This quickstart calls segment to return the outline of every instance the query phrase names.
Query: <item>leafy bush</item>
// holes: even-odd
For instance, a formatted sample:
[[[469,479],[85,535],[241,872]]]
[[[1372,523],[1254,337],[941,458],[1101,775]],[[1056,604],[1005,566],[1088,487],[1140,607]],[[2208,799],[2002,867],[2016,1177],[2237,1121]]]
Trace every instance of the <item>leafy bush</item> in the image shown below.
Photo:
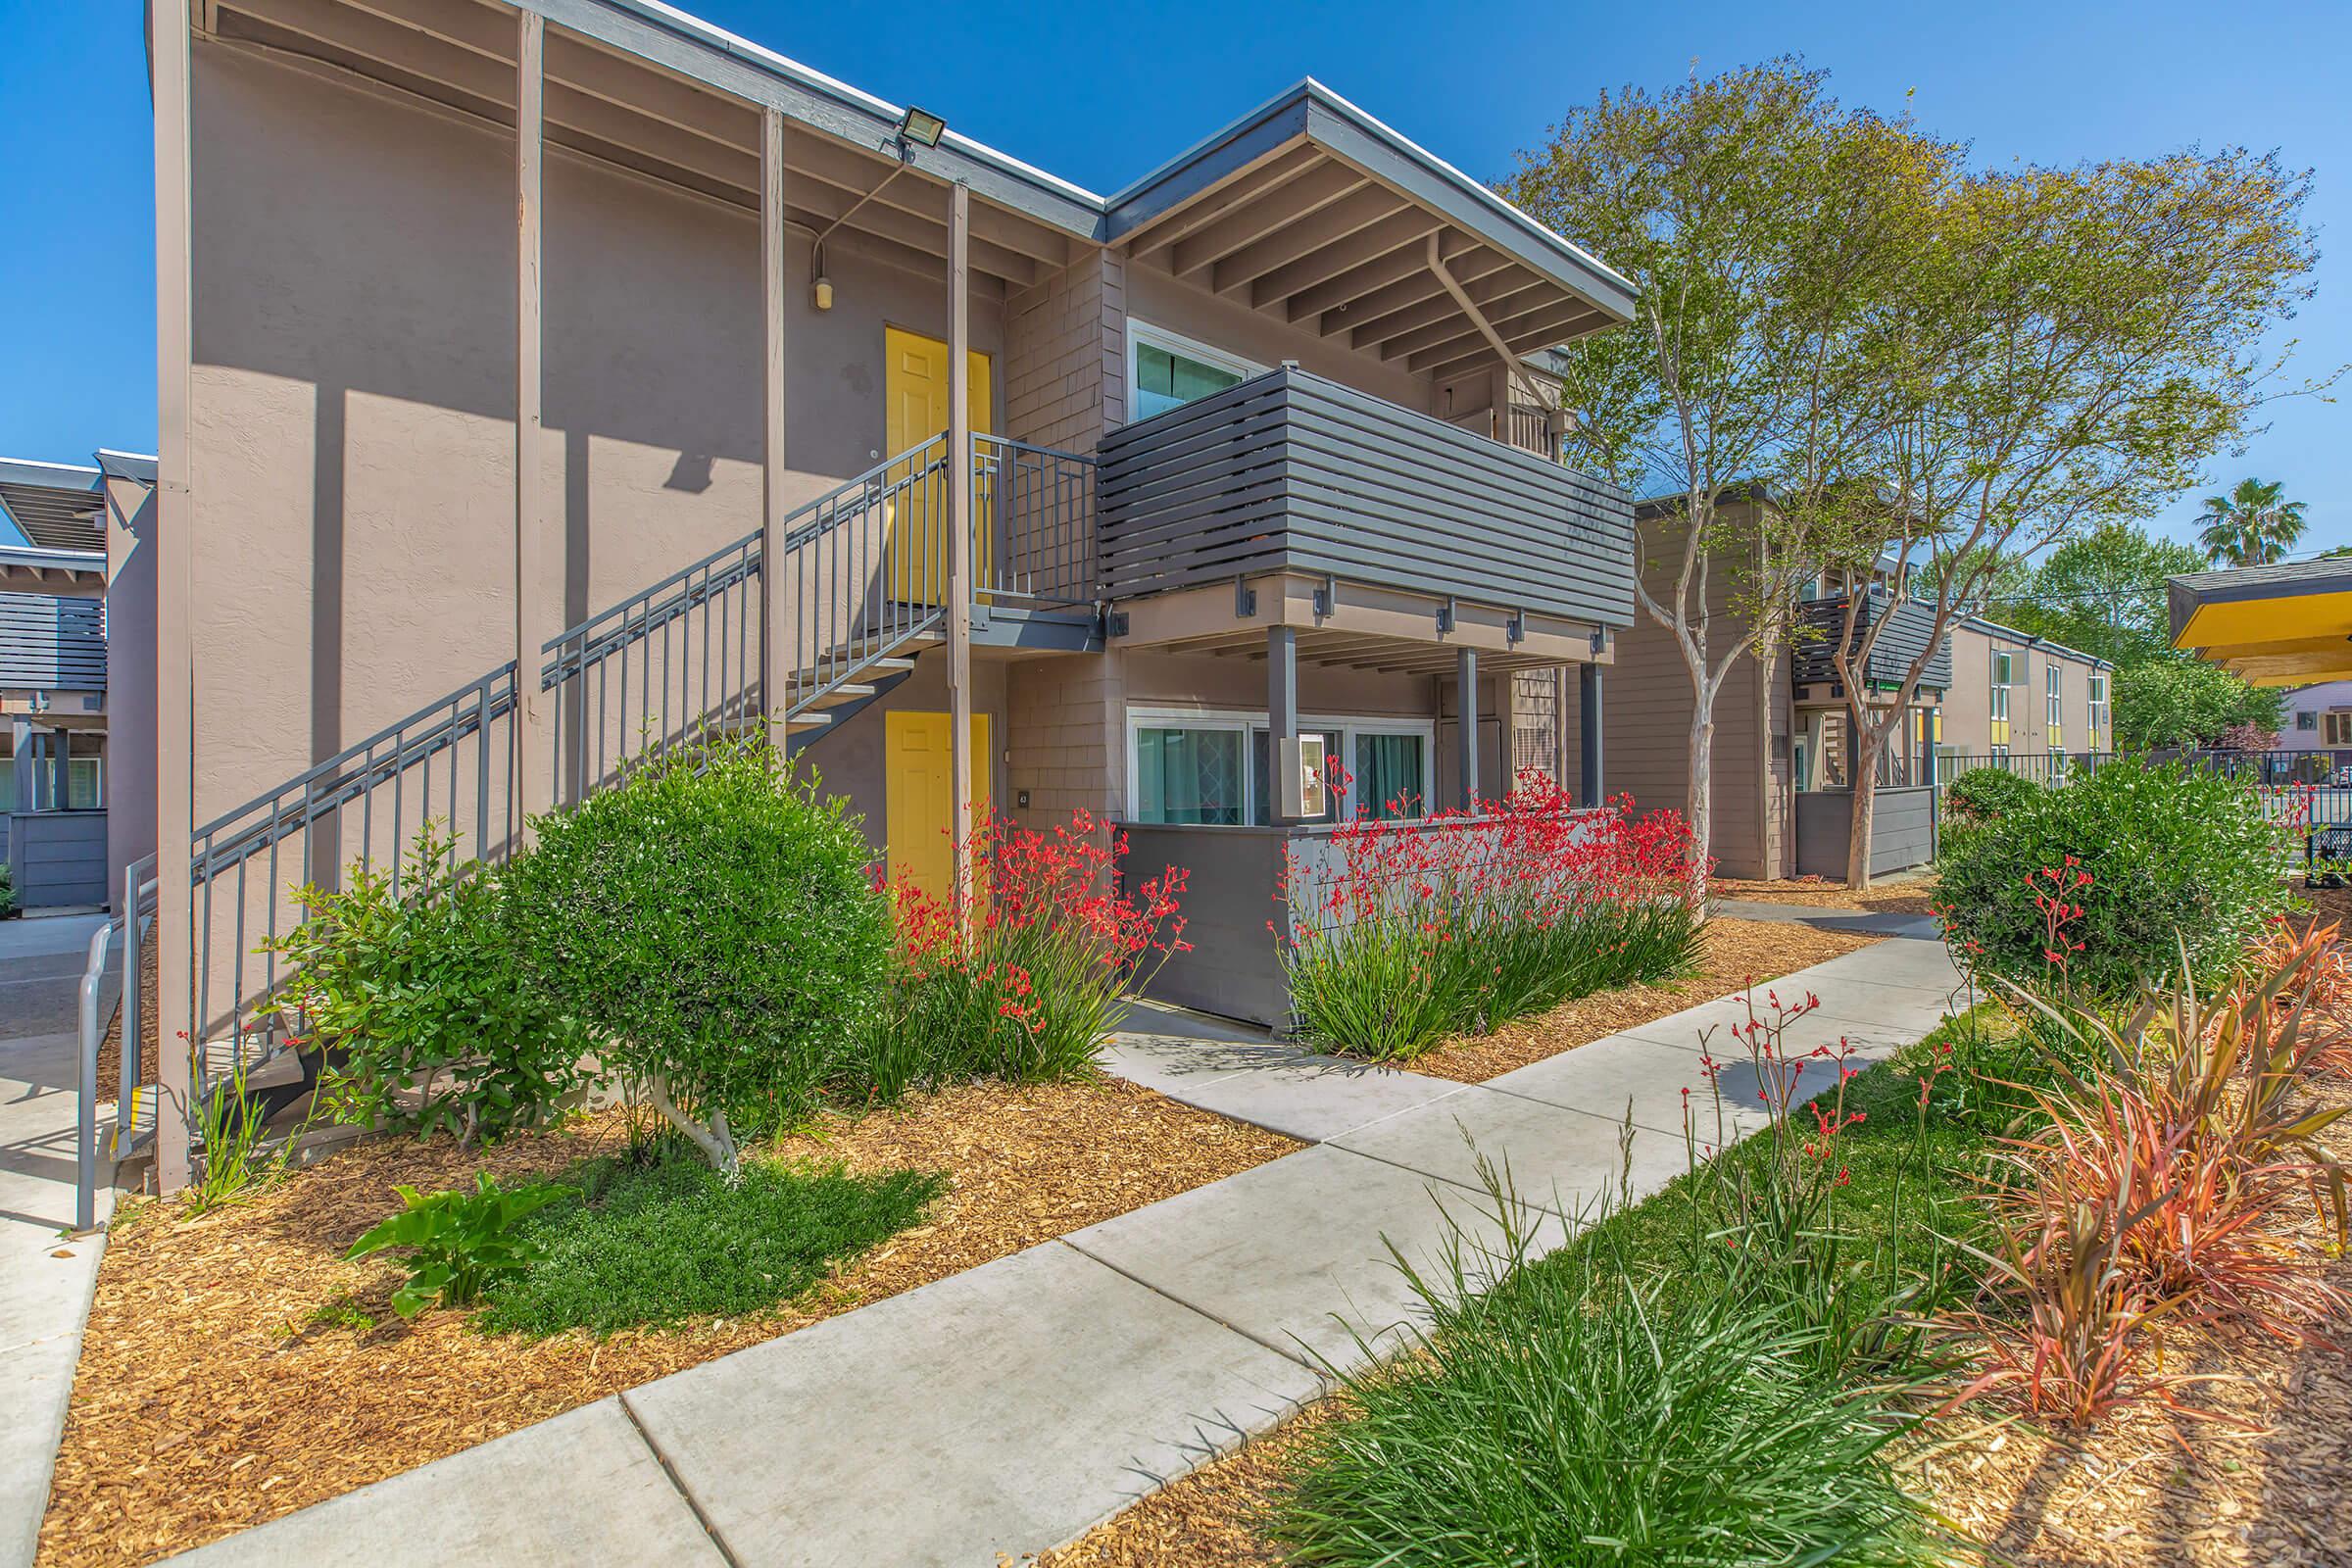
[[[1608,986],[1663,977],[1688,967],[1696,950],[1705,881],[1691,862],[1690,838],[1680,815],[1666,810],[1636,818],[1628,796],[1597,812],[1580,811],[1552,780],[1531,773],[1503,800],[1419,821],[1362,818],[1343,823],[1314,858],[1291,855],[1282,895],[1289,930],[1275,929],[1299,1035],[1323,1049],[1378,1059],[1409,1059],[1453,1033],[1483,1030]]]
[[[2183,950],[2198,981],[2217,981],[2288,903],[2281,839],[2250,789],[2226,777],[2178,763],[2147,765],[2122,760],[2045,790],[2003,813],[1999,831],[1956,835],[1938,858],[1939,917],[1958,961],[1973,972],[2020,982],[2036,980],[2055,964],[2073,988],[2090,996],[2119,996],[2177,967]],[[2054,896],[2067,906],[2070,947],[2053,947],[2047,905]],[[2044,879],[2056,877],[2068,884],[2051,890]]]
[[[1434,1280],[1406,1270],[1428,1326],[1414,1335],[1419,1355],[1397,1370],[1375,1365],[1344,1378],[1354,1414],[1321,1432],[1294,1490],[1277,1506],[1273,1529],[1303,1563],[1411,1568],[1460,1564],[1791,1563],[1900,1564],[1931,1561],[1926,1511],[1898,1487],[1885,1449],[1909,1425],[1884,1392],[1843,1394],[1814,1373],[1817,1335],[1776,1307],[1716,1291],[1666,1305],[1663,1279],[1644,1279],[1607,1239],[1547,1262],[1525,1267],[1527,1220],[1506,1200],[1503,1245],[1466,1244],[1456,1228]],[[1506,1276],[1491,1295],[1474,1294],[1483,1280]]]
[[[496,1284],[520,1274],[537,1252],[537,1242],[519,1226],[526,1216],[563,1197],[563,1188],[543,1183],[504,1190],[484,1171],[471,1192],[461,1189],[425,1195],[409,1186],[396,1187],[405,1208],[362,1235],[345,1255],[353,1261],[392,1248],[409,1248],[408,1278],[393,1294],[390,1303],[399,1316],[410,1319],[429,1305],[460,1306],[471,1304]]]
[[[797,1170],[755,1159],[745,1163],[733,1185],[700,1162],[590,1165],[564,1192],[564,1201],[538,1216],[529,1229],[535,1253],[523,1275],[497,1289],[481,1318],[483,1328],[544,1336],[578,1327],[602,1334],[635,1326],[752,1312],[797,1297],[835,1267],[915,1222],[948,1186],[944,1175],[908,1170],[878,1176],[850,1175],[841,1169]]]
[[[758,737],[663,751],[633,768],[618,785],[534,823],[538,843],[510,869],[517,940],[536,983],[595,1033],[605,1061],[724,1171],[734,1170],[738,1137],[807,1116],[827,1084],[858,1073],[858,1046],[869,1037],[891,941],[888,909],[862,870],[871,853],[843,802],[820,800],[816,778],[787,779]]]
[[[307,886],[296,893],[307,918],[275,946],[292,969],[287,1001],[302,1013],[328,1061],[319,1094],[326,1112],[336,1120],[426,1134],[447,1130],[465,1140],[541,1124],[589,1080],[581,1062],[588,1044],[582,1031],[528,983],[507,914],[504,874],[475,862],[455,862],[452,842],[429,824],[419,831],[402,875],[360,863],[340,891]]]
[[[1971,828],[1988,823],[2031,802],[2043,786],[2010,770],[1997,767],[1979,767],[1962,772],[1949,783],[1943,799],[1946,832],[1954,828]]]
[[[6,919],[18,913],[18,896],[14,887],[11,866],[0,862],[0,919]]]
[[[2212,744],[2234,726],[2250,725],[2263,731],[2277,731],[2284,711],[2283,690],[2254,687],[2229,669],[2193,659],[2169,657],[2117,670],[2114,683],[2113,729],[2118,750],[2188,748]]]
[[[893,977],[893,999],[872,1062],[879,1092],[892,1097],[909,1086],[991,1077],[1016,1082],[1063,1080],[1091,1073],[1128,987],[1140,988],[1169,956],[1187,950],[1179,906],[1187,873],[1173,866],[1138,883],[1122,883],[1125,836],[1082,810],[1048,834],[998,821],[978,825],[967,850],[976,887],[974,915],[959,920],[956,904],[931,897],[903,875],[894,888],[904,959]]]

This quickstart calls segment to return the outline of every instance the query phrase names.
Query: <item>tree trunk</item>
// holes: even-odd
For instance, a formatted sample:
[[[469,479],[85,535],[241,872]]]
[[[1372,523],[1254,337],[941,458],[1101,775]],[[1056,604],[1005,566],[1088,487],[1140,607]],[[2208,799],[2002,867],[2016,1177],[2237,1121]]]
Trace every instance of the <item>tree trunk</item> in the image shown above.
[[[1711,754],[1714,726],[1712,722],[1712,695],[1701,682],[1695,702],[1689,741],[1689,765],[1686,813],[1693,850],[1693,877],[1701,894],[1700,906],[1703,913],[1705,884],[1711,849],[1712,818],[1711,804]]]
[[[1876,761],[1885,742],[1885,734],[1875,721],[1865,721],[1856,716],[1849,766],[1851,808],[1846,881],[1849,888],[1864,888],[1870,881],[1872,831],[1875,812]]]

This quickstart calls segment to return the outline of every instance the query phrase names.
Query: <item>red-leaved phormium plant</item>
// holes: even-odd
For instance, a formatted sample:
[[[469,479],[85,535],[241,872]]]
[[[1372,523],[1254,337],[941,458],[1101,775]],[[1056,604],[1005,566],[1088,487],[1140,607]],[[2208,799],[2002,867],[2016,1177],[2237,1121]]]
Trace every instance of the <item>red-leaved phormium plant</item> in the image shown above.
[[[993,817],[977,822],[966,847],[974,886],[968,904],[929,894],[902,871],[892,889],[903,952],[878,1055],[877,1079],[886,1094],[907,1086],[988,1077],[1022,1083],[1088,1076],[1130,987],[1141,988],[1171,956],[1188,950],[1180,905],[1189,873],[1173,865],[1142,881],[1122,876],[1126,835],[1081,808],[1067,821],[1044,832]]]
[[[1689,965],[1697,944],[1706,883],[1682,816],[1670,810],[1636,816],[1630,795],[1614,798],[1602,809],[1580,808],[1553,779],[1524,771],[1507,797],[1422,817],[1412,800],[1388,801],[1385,813],[1347,816],[1348,774],[1335,765],[1331,780],[1345,818],[1327,832],[1293,841],[1271,921],[1300,1037],[1326,1049],[1377,1059],[1410,1058],[1454,1033],[1484,1030],[1606,986],[1663,977]]]

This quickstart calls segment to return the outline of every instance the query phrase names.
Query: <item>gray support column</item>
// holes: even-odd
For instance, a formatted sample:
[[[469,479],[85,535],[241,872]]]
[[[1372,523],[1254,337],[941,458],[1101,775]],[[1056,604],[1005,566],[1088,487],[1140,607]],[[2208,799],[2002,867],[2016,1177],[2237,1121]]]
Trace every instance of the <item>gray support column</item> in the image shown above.
[[[552,805],[554,767],[539,678],[547,621],[540,603],[544,590],[541,542],[544,525],[542,210],[544,158],[544,17],[526,9],[518,13],[515,161],[516,265],[516,395],[514,537],[515,699],[513,713],[514,770],[510,786],[515,848],[527,843],[530,817]],[[496,846],[489,822],[474,823],[475,854],[487,861]]]
[[[1468,645],[1457,649],[1457,737],[1459,780],[1457,806],[1466,810],[1472,808],[1480,794],[1478,763],[1479,740],[1478,665],[1476,650]]]
[[[1295,798],[1299,792],[1293,773],[1286,769],[1286,760],[1296,760],[1299,735],[1297,694],[1297,633],[1294,627],[1278,625],[1267,628],[1268,707],[1268,820],[1278,826],[1298,819]]]
[[[785,612],[788,573],[782,544],[782,522],[789,509],[785,475],[786,450],[786,290],[784,127],[779,110],[762,109],[760,223],[762,294],[762,457],[760,682],[772,756],[781,759],[788,754],[791,678],[798,662]]]
[[[969,862],[975,760],[971,752],[973,706],[971,662],[972,559],[974,545],[973,450],[969,374],[970,329],[968,264],[970,215],[968,186],[959,181],[950,188],[948,252],[950,421],[948,431],[949,691],[951,719],[953,867],[958,908],[969,912],[973,868]]]
[[[39,805],[34,792],[35,768],[33,730],[29,717],[16,716],[12,723],[13,762],[15,811],[29,812],[37,809]]]
[[[1581,727],[1580,801],[1586,807],[1599,807],[1604,798],[1602,722],[1603,718],[1602,666],[1594,662],[1579,665],[1580,723]]]

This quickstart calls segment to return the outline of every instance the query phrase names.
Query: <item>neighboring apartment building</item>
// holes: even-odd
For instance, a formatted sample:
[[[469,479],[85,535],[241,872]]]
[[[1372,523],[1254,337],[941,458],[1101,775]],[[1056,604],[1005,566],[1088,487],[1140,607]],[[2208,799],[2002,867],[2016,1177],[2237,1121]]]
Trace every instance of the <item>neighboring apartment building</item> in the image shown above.
[[[1193,867],[1183,998],[1261,1013],[1269,875],[1334,812],[1306,776],[1318,759],[1342,761],[1376,809],[1498,792],[1530,730],[1550,734],[1547,761],[1598,754],[1599,671],[1632,620],[1630,503],[1560,463],[1556,389],[1528,357],[1627,318],[1629,284],[1471,179],[1310,80],[1109,196],[1096,195],[649,0],[158,0],[155,36],[163,505],[159,635],[160,751],[162,916],[192,939],[163,947],[162,1039],[247,1022],[274,973],[249,950],[291,917],[281,890],[446,815],[473,849],[499,854],[521,819],[607,780],[624,756],[713,720],[764,723],[856,807],[895,872],[945,888],[967,805],[1045,822],[1080,807],[1130,825],[1139,855]]]
[[[1713,710],[1710,849],[1726,876],[1767,879],[1802,874],[1843,875],[1850,819],[1851,716],[1831,650],[1845,621],[1846,595],[1824,575],[1806,589],[1794,645],[1768,662],[1745,658],[1732,667]],[[1934,790],[1961,767],[2029,757],[2040,771],[2052,756],[2111,750],[2111,669],[2104,662],[1972,615],[1955,622],[1925,663],[1911,702],[1878,760],[1880,802],[1873,860],[1881,872],[1920,863],[1933,852]],[[1604,721],[1608,788],[1631,793],[1641,807],[1686,807],[1693,687],[1674,635],[1644,613],[1621,635]],[[1871,703],[1885,710],[1923,650],[1935,617],[1930,606],[1892,601],[1884,585],[1872,587],[1855,634],[1888,614],[1864,673]],[[1646,585],[1659,603],[1670,604],[1682,554],[1675,503],[1656,497],[1637,507]],[[1719,551],[1708,577],[1709,645],[1718,652],[1746,629],[1740,564]],[[1726,497],[1718,509],[1727,540],[1752,533],[1754,509],[1770,503],[1753,492]],[[1576,759],[1568,759],[1563,776],[1577,777]],[[1534,709],[1542,694],[1528,694],[1520,707]],[[1567,727],[1577,723],[1572,694]]]
[[[132,562],[137,532],[150,511],[153,459],[101,451],[93,467],[0,458],[0,861],[10,865],[18,899],[25,908],[113,903],[123,866],[153,849],[152,736],[152,602]],[[112,809],[120,793],[128,799],[120,821]]]
[[[2280,723],[2278,745],[2281,750],[2300,752],[2352,750],[2352,681],[2328,681],[2291,689],[2285,693],[2285,710]]]

